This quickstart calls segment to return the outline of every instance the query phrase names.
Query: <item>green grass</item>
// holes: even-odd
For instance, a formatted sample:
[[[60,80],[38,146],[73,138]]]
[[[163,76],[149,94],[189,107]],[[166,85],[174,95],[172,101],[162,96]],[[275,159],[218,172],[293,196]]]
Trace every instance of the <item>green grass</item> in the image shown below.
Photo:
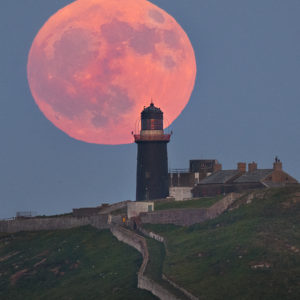
[[[161,281],[163,264],[165,257],[165,253],[164,246],[162,243],[158,242],[153,239],[149,238],[146,238],[149,254],[149,261],[145,271],[145,275],[154,280],[158,282]]]
[[[155,203],[155,210],[163,210],[181,208],[204,208],[209,207],[216,203],[216,202],[222,198],[222,196],[217,196],[219,197],[200,198],[191,200],[183,201],[181,201],[159,202]]]
[[[145,275],[149,278],[160,284],[161,286],[180,299],[185,300],[187,299],[184,294],[176,289],[171,285],[169,283],[162,279],[163,265],[163,263],[165,259],[165,248],[163,244],[150,238],[146,238],[149,254],[149,260],[145,271]]]
[[[165,236],[167,243],[167,253],[163,268],[166,275],[202,299],[234,299],[238,300],[247,299],[281,300],[286,299],[299,299],[300,291],[300,199],[294,197],[295,192],[300,193],[300,187],[268,190],[263,199],[254,199],[251,204],[240,203],[240,207],[221,216],[211,221],[189,227],[181,227],[169,225],[148,225],[144,227]],[[255,268],[259,265],[265,266]]]
[[[58,231],[24,232],[9,235],[5,234],[0,234],[0,299],[10,300],[27,299],[81,299],[150,299],[158,299],[149,293],[136,288],[137,284],[137,272],[142,262],[142,257],[136,250],[116,240],[108,230],[100,231],[88,226],[75,229]],[[22,270],[26,270],[22,276],[16,279],[16,274]]]

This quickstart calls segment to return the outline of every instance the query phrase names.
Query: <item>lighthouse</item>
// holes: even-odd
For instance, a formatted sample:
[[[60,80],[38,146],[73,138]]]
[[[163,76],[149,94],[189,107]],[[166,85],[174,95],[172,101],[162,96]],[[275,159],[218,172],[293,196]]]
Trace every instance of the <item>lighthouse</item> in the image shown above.
[[[151,102],[150,106],[145,108],[141,113],[141,127],[140,134],[133,135],[138,147],[137,163],[136,201],[148,201],[148,200],[165,198],[169,195],[168,176],[168,167],[167,144],[170,140],[170,134],[165,134],[163,127],[163,112],[152,103]]]

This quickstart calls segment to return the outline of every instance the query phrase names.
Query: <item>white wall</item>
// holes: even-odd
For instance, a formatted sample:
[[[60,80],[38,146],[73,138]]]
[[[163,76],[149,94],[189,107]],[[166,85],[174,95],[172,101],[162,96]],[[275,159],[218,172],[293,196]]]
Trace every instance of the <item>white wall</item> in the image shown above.
[[[192,188],[190,187],[170,187],[169,189],[169,193],[171,197],[175,198],[175,201],[181,201],[186,199],[190,199],[192,198],[192,194],[191,192]]]
[[[143,212],[154,211],[154,202],[131,202],[127,204],[127,215],[128,219],[138,216],[139,214]],[[149,210],[149,206],[153,207],[152,208],[152,210]]]

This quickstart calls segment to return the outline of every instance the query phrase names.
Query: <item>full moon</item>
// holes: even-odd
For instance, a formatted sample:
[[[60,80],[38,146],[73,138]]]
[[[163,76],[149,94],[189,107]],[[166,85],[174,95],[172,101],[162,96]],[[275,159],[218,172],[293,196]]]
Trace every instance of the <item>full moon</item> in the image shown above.
[[[145,0],[77,0],[55,13],[41,28],[34,40],[29,53],[27,70],[29,84],[34,100],[47,119],[64,132],[75,139],[90,143],[103,144],[125,144],[133,142],[131,132],[135,130],[137,121],[144,106],[149,106],[151,99],[165,114],[166,126],[171,124],[180,114],[188,102],[194,86],[196,71],[196,63],[193,48],[188,37],[176,20],[160,8]]]

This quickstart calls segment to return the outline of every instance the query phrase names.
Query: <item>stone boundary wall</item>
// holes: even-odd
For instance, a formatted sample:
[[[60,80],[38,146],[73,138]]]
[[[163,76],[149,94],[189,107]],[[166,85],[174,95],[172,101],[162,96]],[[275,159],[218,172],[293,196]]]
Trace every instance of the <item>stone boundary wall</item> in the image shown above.
[[[177,284],[171,280],[164,274],[162,274],[162,278],[168,282],[174,287],[178,289],[188,297],[189,299],[194,300],[199,300],[199,298],[198,298],[183,288],[181,287]]]
[[[113,224],[122,225],[123,223],[122,216],[120,215],[111,215],[111,223]]]
[[[218,216],[228,209],[241,195],[237,193],[230,193],[216,203],[212,206],[208,208],[179,209],[173,209],[167,210],[157,211],[146,213],[140,213],[140,219],[142,223],[159,224],[171,224],[183,226],[189,226],[194,224],[203,222],[207,220],[212,219]]]
[[[161,286],[157,283],[151,279],[142,274],[138,274],[138,288],[143,289],[144,289],[151,292],[151,293],[159,298],[159,299],[164,300],[182,300],[176,297]]]
[[[208,219],[207,213],[207,209],[173,209],[169,210],[157,211],[150,213],[141,213],[140,216],[141,223],[160,224],[172,224],[186,226],[191,225],[195,223],[199,223]]]
[[[139,231],[144,235],[150,238],[152,238],[159,242],[164,243],[165,240],[163,239],[165,238],[155,233],[151,232],[149,232],[141,227],[138,227],[138,231]]]
[[[242,196],[242,194],[238,193],[230,193],[210,207],[208,209],[208,214],[210,219],[212,219],[218,216],[228,209],[236,200]]]
[[[75,217],[82,217],[96,215],[99,213],[100,209],[100,207],[89,207],[85,208],[73,208],[72,212],[72,216]]]
[[[169,197],[165,198],[155,199],[150,200],[155,203],[158,203],[165,202],[163,203],[168,202],[174,202],[175,200],[175,198],[173,197]]]
[[[174,287],[179,290],[188,298],[192,300],[199,300],[199,298],[198,298],[171,280],[164,274],[162,274],[162,278]],[[164,244],[165,249],[167,252],[167,246],[164,237],[150,231],[150,232],[141,227],[139,227],[138,230],[143,234],[160,242]]]
[[[110,228],[111,232],[118,240],[127,244],[139,251],[142,254],[143,258],[143,262],[139,270],[139,274],[143,274],[146,268],[149,259],[149,255],[146,241],[143,237],[138,235],[133,232],[122,227],[115,225],[117,226],[113,226]]]
[[[133,247],[141,253],[143,257],[143,262],[138,272],[138,288],[147,290],[157,297],[162,300],[180,300],[156,282],[144,275],[145,270],[149,260],[149,254],[147,245],[146,240],[142,236],[138,235],[131,231],[119,226],[113,226],[110,230],[115,237],[119,240]]]
[[[55,230],[68,229],[83,226],[90,225],[99,229],[106,229],[110,227],[110,215],[96,215],[98,216],[82,217],[78,218],[74,217],[64,217],[42,218],[20,219],[9,220],[5,221],[0,221],[0,232],[12,233],[22,231],[30,231],[51,230]]]
[[[125,201],[119,202],[118,203],[112,204],[106,207],[101,209],[99,212],[99,214],[108,214],[114,211],[124,208],[126,208],[128,203],[133,202],[129,200]]]

